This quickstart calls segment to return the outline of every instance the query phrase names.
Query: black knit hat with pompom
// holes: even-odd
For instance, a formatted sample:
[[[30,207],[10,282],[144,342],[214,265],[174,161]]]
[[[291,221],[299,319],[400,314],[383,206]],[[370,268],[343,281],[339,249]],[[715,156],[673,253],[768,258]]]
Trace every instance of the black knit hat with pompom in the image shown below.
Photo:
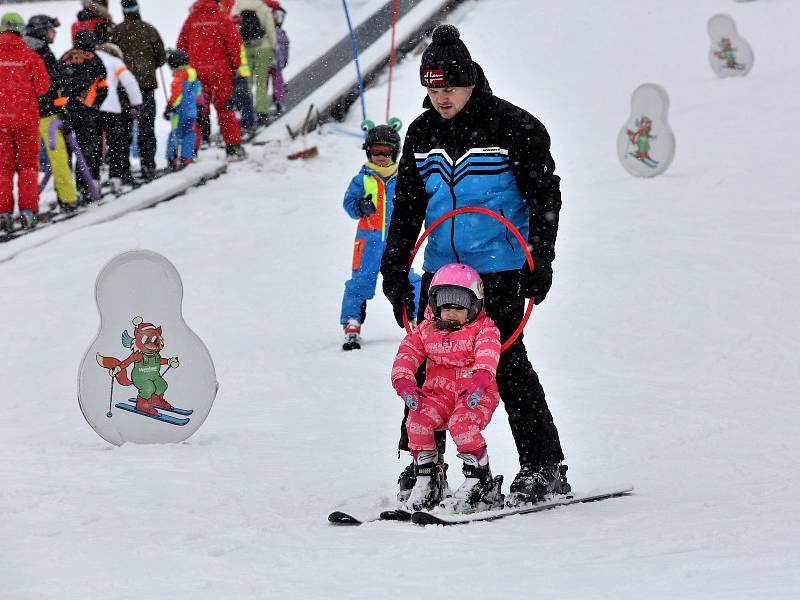
[[[420,82],[425,87],[437,88],[452,87],[465,87],[475,85],[477,80],[477,71],[467,48],[460,38],[460,34],[456,26],[444,24],[437,27],[432,34],[432,41],[423,54],[420,69]]]

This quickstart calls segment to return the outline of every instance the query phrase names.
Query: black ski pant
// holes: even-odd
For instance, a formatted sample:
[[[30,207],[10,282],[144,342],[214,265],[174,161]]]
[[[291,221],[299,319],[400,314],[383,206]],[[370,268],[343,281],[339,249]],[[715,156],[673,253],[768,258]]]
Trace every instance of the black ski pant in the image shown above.
[[[138,142],[141,167],[153,170],[156,168],[155,157],[157,146],[155,132],[156,102],[155,101],[155,90],[142,90],[143,101],[138,119]]]
[[[541,465],[561,462],[564,458],[557,430],[546,402],[544,391],[527,355],[522,334],[501,354],[496,377],[499,393],[507,414],[512,434],[518,451],[520,464]],[[501,342],[505,342],[517,328],[524,314],[525,300],[519,296],[519,272],[515,270],[481,275],[484,285],[484,307],[488,316],[492,318],[500,331]],[[425,272],[422,278],[422,289],[418,314],[423,314],[427,304],[428,290],[434,273]],[[401,426],[400,450],[409,451],[405,425],[408,412],[406,408]],[[444,453],[445,436],[444,431],[435,433],[440,456]],[[425,379],[424,363],[417,374],[417,383],[421,386]]]
[[[130,179],[130,148],[132,140],[132,121],[129,115],[125,113],[115,114],[117,113],[100,112],[100,118],[101,126],[106,138],[106,142],[109,148],[109,173],[112,178]]]
[[[82,153],[91,173],[92,178],[98,182],[100,178],[100,168],[102,161],[102,142],[99,111],[95,108],[86,107],[78,104],[74,107],[70,102],[70,124],[75,134]],[[77,165],[75,170],[76,188],[84,198],[90,198],[89,189],[84,179],[80,168]]]

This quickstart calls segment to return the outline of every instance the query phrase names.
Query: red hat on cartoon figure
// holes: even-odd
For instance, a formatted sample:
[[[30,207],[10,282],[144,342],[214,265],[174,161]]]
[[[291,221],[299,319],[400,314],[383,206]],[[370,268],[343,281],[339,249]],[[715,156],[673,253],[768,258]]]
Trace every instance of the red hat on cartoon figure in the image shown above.
[[[137,316],[132,321],[135,327],[134,332],[134,342],[140,351],[151,353],[159,351],[163,346],[162,331],[161,327],[157,327],[151,323],[143,322],[142,317]]]

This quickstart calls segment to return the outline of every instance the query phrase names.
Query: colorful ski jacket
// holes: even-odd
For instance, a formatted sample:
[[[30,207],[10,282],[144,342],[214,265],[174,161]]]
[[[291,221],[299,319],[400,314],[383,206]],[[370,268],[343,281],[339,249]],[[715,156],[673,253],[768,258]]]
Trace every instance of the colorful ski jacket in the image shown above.
[[[70,102],[80,103],[87,107],[99,108],[107,97],[108,91],[106,79],[107,74],[104,64],[96,53],[73,48],[63,55],[59,62],[59,96],[55,101],[56,106],[65,106]]]
[[[190,66],[185,66],[175,70],[171,84],[171,94],[167,104],[177,110],[175,111],[179,121],[189,120],[193,120],[197,117],[198,111],[198,106],[203,104],[202,86],[198,79],[196,70]]]
[[[381,168],[368,162],[352,180],[344,196],[343,207],[351,218],[359,219],[358,230],[375,231],[380,232],[382,241],[386,240],[389,224],[392,217],[394,192],[397,179],[396,174],[396,165],[391,169]],[[368,217],[361,217],[356,213],[355,208],[360,199],[370,194],[372,195],[372,201],[377,211]]]
[[[202,80],[207,75],[231,75],[240,67],[240,47],[242,43],[239,33],[231,18],[222,12],[216,0],[196,0],[192,7],[192,12],[185,22],[180,32],[176,47],[189,55],[190,62]]]
[[[427,306],[424,320],[402,341],[393,364],[391,375],[392,383],[400,379],[415,380],[415,374],[422,363],[426,361],[426,379],[422,390],[448,396],[457,395],[469,384],[473,372],[483,368],[495,376],[501,352],[500,333],[492,319],[482,310],[473,321],[465,324],[457,332],[437,328],[431,308]],[[492,396],[497,397],[497,386],[493,379],[490,389]]]
[[[526,111],[494,95],[480,67],[476,64],[478,81],[466,106],[453,119],[445,119],[438,114],[427,97],[422,107],[429,108],[414,121],[408,129],[399,168],[394,211],[382,265],[384,277],[388,271],[407,272],[408,258],[424,221],[427,227],[444,213],[457,208],[475,206],[493,210],[508,219],[529,242],[537,261],[552,263],[561,201],[558,177],[554,173],[555,164],[550,154],[550,139],[544,126]],[[447,263],[464,262],[483,274],[519,269],[525,261],[524,251],[509,229],[489,215],[466,213],[448,220],[430,234],[425,251],[424,270],[432,273]]]
[[[30,49],[18,34],[9,32],[0,33],[0,99],[0,126],[21,125],[39,125],[39,110],[38,97],[45,95],[50,87],[51,80],[43,61],[37,53]]]

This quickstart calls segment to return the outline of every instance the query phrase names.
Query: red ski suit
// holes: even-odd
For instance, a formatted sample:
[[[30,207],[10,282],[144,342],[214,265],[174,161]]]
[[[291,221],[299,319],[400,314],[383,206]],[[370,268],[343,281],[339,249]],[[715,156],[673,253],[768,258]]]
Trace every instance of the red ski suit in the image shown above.
[[[494,379],[483,393],[479,403],[473,410],[468,407],[465,399],[458,394],[469,385],[474,371],[482,368],[495,376],[501,350],[500,333],[493,321],[482,310],[474,321],[465,324],[457,331],[437,329],[431,309],[427,306],[424,320],[402,341],[394,362],[391,374],[392,383],[400,379],[415,380],[416,371],[426,359],[426,379],[422,389],[425,394],[418,412],[410,409],[406,423],[410,450],[431,450],[435,448],[434,430],[448,429],[460,453],[471,452],[487,445],[481,433],[488,424],[499,403],[498,389]]]
[[[222,135],[226,144],[240,144],[241,140],[240,128],[231,102],[233,76],[241,64],[240,50],[242,41],[237,28],[229,16],[224,14],[216,0],[196,0],[191,13],[182,27],[176,46],[188,54],[192,66],[196,70],[207,100],[206,107],[213,103],[217,113]]]
[[[37,53],[29,49],[21,37],[15,33],[5,32],[0,34],[0,111],[0,213],[12,213],[14,209],[13,176],[18,173],[19,209],[38,212],[39,108],[37,98],[48,92],[51,81],[43,61]]]

